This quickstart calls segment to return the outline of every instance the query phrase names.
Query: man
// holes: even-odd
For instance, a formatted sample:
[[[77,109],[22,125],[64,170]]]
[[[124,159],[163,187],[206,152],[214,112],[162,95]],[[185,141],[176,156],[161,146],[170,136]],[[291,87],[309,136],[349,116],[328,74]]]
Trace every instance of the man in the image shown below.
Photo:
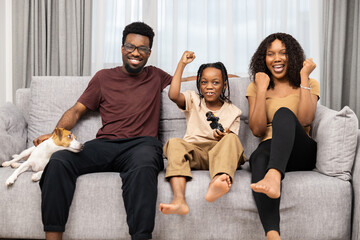
[[[138,22],[127,25],[123,31],[122,48],[122,54],[123,66],[114,68],[101,70],[94,75],[87,88],[72,108],[66,111],[56,126],[70,130],[74,127],[82,115],[89,110],[94,111],[99,110],[103,125],[99,130],[95,139],[85,143],[83,151],[76,154],[66,151],[60,151],[53,154],[41,178],[40,185],[42,192],[42,218],[47,239],[62,239],[62,233],[64,232],[74,192],[77,177],[87,173],[112,171],[119,172],[123,183],[123,198],[127,216],[127,221],[132,239],[151,239],[154,226],[156,200],[157,196],[157,175],[163,169],[162,150],[162,145],[157,137],[160,114],[160,105],[161,91],[171,82],[172,76],[153,66],[144,67],[151,53],[154,34],[153,30],[146,24]],[[51,135],[47,134],[34,139],[34,144],[37,145]]]

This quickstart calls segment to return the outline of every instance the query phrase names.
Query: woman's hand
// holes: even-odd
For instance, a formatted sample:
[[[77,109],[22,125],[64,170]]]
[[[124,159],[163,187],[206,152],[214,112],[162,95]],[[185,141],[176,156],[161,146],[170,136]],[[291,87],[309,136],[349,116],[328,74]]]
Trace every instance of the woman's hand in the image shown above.
[[[219,131],[221,130],[216,129],[214,130],[213,135],[217,141],[220,141],[223,137],[229,133],[230,133],[230,131],[227,127],[226,129],[225,127],[224,132]]]
[[[303,66],[301,70],[300,71],[300,75],[305,77],[308,78],[312,71],[316,68],[316,64],[314,63],[312,58],[308,58],[310,59],[306,59],[303,63]]]
[[[185,51],[182,56],[182,57],[180,61],[184,64],[186,65],[186,64],[190,63],[195,59],[195,55],[194,52],[190,51]]]
[[[255,82],[256,86],[259,90],[263,90],[266,91],[268,87],[270,82],[270,78],[269,77],[266,73],[262,72],[258,72],[257,74],[256,72],[255,78]]]

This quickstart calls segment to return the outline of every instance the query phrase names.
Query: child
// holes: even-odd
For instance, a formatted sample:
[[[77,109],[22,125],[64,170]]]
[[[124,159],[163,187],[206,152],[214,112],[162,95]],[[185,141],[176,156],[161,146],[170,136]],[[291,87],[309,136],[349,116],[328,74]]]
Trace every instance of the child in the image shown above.
[[[170,182],[173,193],[173,201],[169,204],[160,203],[160,211],[164,214],[174,214],[185,215],[190,211],[185,199],[185,189],[186,181],[192,179],[191,169],[206,170],[210,171],[211,180],[205,198],[209,203],[214,201],[228,192],[232,183],[236,169],[245,162],[244,149],[237,135],[239,130],[241,110],[231,103],[229,96],[229,87],[227,71],[224,65],[220,62],[201,65],[198,71],[197,78],[197,87],[199,94],[192,91],[180,92],[181,80],[182,74],[186,65],[195,59],[194,53],[189,51],[185,51],[179,63],[170,86],[169,93],[169,98],[185,113],[187,125],[186,133],[183,139],[175,138],[170,139],[164,146],[164,153],[168,160],[168,163],[165,176]],[[212,129],[207,118],[209,111],[212,112],[224,128],[223,132],[218,129]],[[226,88],[228,94],[225,96]]]

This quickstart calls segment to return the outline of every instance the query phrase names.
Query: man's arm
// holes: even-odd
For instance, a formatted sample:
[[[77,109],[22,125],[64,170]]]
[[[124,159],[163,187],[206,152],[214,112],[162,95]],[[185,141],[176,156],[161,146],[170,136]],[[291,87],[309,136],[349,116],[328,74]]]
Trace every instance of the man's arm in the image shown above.
[[[68,130],[71,130],[76,124],[82,115],[88,110],[85,105],[79,102],[76,102],[76,104],[65,112],[60,119],[57,124],[56,127],[60,128],[64,128]],[[35,146],[39,145],[41,142],[51,137],[52,133],[50,134],[46,134],[39,137],[33,140],[33,142]]]

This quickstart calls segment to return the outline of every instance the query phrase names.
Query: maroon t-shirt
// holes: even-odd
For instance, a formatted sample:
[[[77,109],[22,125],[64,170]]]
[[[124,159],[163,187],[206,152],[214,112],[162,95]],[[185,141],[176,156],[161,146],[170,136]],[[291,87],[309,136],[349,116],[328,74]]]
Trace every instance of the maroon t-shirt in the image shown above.
[[[161,92],[165,87],[171,83],[172,76],[158,68],[151,66],[147,66],[138,76],[133,76],[126,73],[119,67],[101,70],[96,73],[89,83],[87,88],[77,101],[82,103],[89,109],[94,111],[99,109],[102,120],[102,126],[97,133],[96,138],[116,139],[140,136],[150,136],[157,137],[160,116]]]

